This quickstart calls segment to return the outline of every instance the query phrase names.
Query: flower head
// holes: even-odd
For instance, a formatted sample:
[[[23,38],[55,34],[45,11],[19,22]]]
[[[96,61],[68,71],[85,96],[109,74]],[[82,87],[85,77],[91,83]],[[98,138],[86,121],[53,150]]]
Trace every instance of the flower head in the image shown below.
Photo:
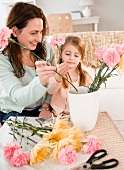
[[[9,39],[12,32],[12,30],[7,27],[3,27],[5,28],[1,28],[0,31],[0,47],[5,48],[8,44],[8,37]]]
[[[4,155],[9,159],[11,159],[12,158],[15,151],[16,150],[20,149],[21,147],[21,145],[16,142],[11,142],[13,143],[9,143],[5,145],[3,149],[4,151]]]
[[[119,61],[120,63],[120,56],[117,50],[118,49],[112,48],[108,48],[102,55],[103,60],[106,64],[107,66],[112,67],[113,67],[117,64],[118,64]]]
[[[51,43],[50,41],[51,46],[60,46],[64,44],[65,43],[65,39],[60,36],[56,37],[54,37],[51,39]]]
[[[107,47],[105,46],[100,46],[100,47],[96,49],[95,54],[98,58],[98,59],[102,59],[103,57],[102,58],[103,53],[107,50]]]
[[[85,153],[93,153],[98,150],[100,149],[100,143],[99,139],[95,136],[93,135],[89,135],[88,137],[87,135],[86,144],[83,145],[83,149]]]
[[[75,151],[73,146],[71,145],[67,145],[61,149],[58,154],[58,159],[64,164],[68,165],[74,163],[76,160],[77,162],[77,155],[76,151]]]
[[[22,150],[15,150],[15,151],[11,160],[11,164],[18,167],[29,163],[30,157],[30,153],[28,152],[22,152]]]

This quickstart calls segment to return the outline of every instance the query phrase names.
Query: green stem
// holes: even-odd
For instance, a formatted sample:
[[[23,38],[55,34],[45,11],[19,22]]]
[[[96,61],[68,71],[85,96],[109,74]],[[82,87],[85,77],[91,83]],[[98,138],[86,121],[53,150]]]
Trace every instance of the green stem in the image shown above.
[[[14,125],[13,136],[13,140],[16,139],[15,134],[15,130],[16,124],[18,113],[17,113],[14,121]]]
[[[78,92],[77,88],[67,79],[62,75],[55,70],[56,73],[64,79],[73,86],[76,91]]]
[[[104,63],[104,65],[102,68],[102,64],[99,72],[99,74],[97,74],[96,78],[95,76],[95,79],[91,85],[88,92],[91,93],[89,92],[97,91],[100,87],[103,82],[104,84],[106,80],[107,82],[107,78],[109,78],[110,77],[112,72],[115,70],[116,70],[116,69],[118,66],[118,64],[113,67],[111,71],[107,74],[107,73],[109,70],[108,66],[107,69],[101,77],[101,74],[103,70],[107,65]]]
[[[114,70],[117,70],[115,69],[119,66],[117,65],[115,65],[111,71],[105,76],[103,78],[99,83],[98,81],[98,90],[100,88],[101,84],[107,80],[107,78],[109,78],[111,74]]]
[[[70,75],[67,71],[67,74],[70,80],[71,83],[72,81],[72,80]]]
[[[23,118],[22,127],[22,133],[21,135],[20,146],[22,142],[22,137],[24,126],[24,122],[26,118],[26,117]]]
[[[101,66],[97,74],[98,75],[95,75],[94,81],[92,83],[89,88],[88,93],[95,91],[99,90],[98,89],[97,85],[99,81],[100,81],[102,76],[101,75],[101,74],[103,70],[106,66],[106,65],[102,60],[101,62]]]
[[[29,140],[36,144],[37,142],[32,139],[28,136],[26,136],[23,134],[22,134],[18,131],[16,131],[16,133],[18,136],[22,136],[21,137]],[[13,131],[13,129],[11,128],[12,133]],[[11,132],[10,135],[12,135]]]

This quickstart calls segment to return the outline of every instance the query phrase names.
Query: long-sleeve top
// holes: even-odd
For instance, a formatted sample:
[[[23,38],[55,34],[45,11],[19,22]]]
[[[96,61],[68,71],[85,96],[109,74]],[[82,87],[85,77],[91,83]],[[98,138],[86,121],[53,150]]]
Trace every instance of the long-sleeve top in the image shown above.
[[[69,84],[68,88],[66,88],[64,87],[62,82],[58,83],[55,79],[54,77],[50,79],[50,85],[48,90],[47,90],[49,94],[53,94],[51,99],[51,103],[50,104],[53,109],[53,112],[57,115],[63,112],[67,114],[69,113],[68,98],[68,92],[70,88],[72,88],[70,84]],[[76,82],[71,82],[74,84],[72,85],[79,86],[78,79]]]
[[[10,112],[11,111],[16,111],[20,113],[26,108],[30,108],[30,107],[34,106],[34,107],[42,104],[43,97],[44,95],[44,101],[48,103],[50,103],[51,97],[51,95],[45,95],[48,87],[43,86],[40,82],[39,78],[36,74],[36,71],[34,67],[31,67],[24,65],[23,66],[26,72],[24,76],[20,78],[18,78],[14,75],[13,70],[13,68],[8,58],[8,56],[4,56],[3,54],[0,54],[0,86],[2,89],[2,91],[0,95],[0,110],[6,113]],[[50,56],[51,54],[49,54],[49,56],[46,57],[48,58],[52,57]],[[49,49],[48,49],[49,51],[51,50]]]

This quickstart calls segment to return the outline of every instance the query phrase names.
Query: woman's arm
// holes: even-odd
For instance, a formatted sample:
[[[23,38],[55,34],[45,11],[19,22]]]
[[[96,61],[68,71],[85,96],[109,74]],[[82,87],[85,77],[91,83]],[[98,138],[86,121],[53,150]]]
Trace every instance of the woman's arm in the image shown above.
[[[31,79],[31,75],[30,77],[27,72],[24,76],[25,77],[19,78],[18,78],[14,75],[12,66],[11,65],[9,61],[7,56],[0,55],[0,73],[3,73],[1,74],[0,75],[0,83],[5,94],[14,102],[18,105],[22,107],[26,107],[34,103],[38,100],[46,93],[47,87],[44,86],[47,82],[43,82],[45,83],[42,85],[42,79],[40,82],[40,78],[37,76]],[[46,73],[49,72],[49,69],[46,69],[46,67],[43,67],[42,70],[44,72],[43,81],[47,75]],[[53,75],[56,73],[52,70]],[[41,71],[40,69],[39,73],[40,75],[40,71]],[[49,67],[48,65],[47,68]],[[34,75],[33,73],[32,76]],[[49,82],[49,77],[48,80]],[[50,78],[50,75],[49,76]]]

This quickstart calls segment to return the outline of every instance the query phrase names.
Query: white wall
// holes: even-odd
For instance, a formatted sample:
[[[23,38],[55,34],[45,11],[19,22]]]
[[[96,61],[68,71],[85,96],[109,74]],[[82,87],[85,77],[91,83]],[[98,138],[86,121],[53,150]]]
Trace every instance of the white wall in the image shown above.
[[[14,4],[14,3],[22,1],[25,2],[29,2],[35,4],[36,4],[36,1],[34,0],[0,0],[0,28],[4,27],[6,24],[6,20],[9,12]]]
[[[124,30],[124,24],[123,20],[124,12],[124,0],[93,0],[95,1],[95,5],[90,7],[92,10],[94,16],[100,16],[99,32],[100,31],[109,31]],[[42,8],[42,9],[46,15],[46,16],[50,13],[55,13],[68,12],[76,10],[81,10],[84,8],[80,6],[78,6],[79,0],[36,0],[38,6]],[[87,30],[88,26],[86,29],[85,26],[81,27],[81,26],[77,28],[79,31],[83,31],[83,29]]]
[[[79,0],[36,0],[37,5],[43,10],[46,15],[46,16],[50,13],[60,13],[73,11],[81,9],[82,8],[78,6],[78,4]]]
[[[123,20],[124,12],[124,0],[93,0],[95,1],[95,5],[90,7],[92,10],[94,16],[100,16],[99,32],[100,31],[114,31],[118,30],[119,31],[124,30],[124,24]],[[43,10],[46,16],[50,13],[58,13],[69,12],[83,9],[84,8],[78,5],[79,1],[80,0],[36,0],[37,5]],[[5,25],[5,21],[3,18],[4,14],[3,13],[2,1],[6,1],[4,0],[0,0],[0,27],[2,27]],[[79,26],[75,28],[77,32],[78,31],[89,31],[89,24],[87,27],[87,25],[85,26]],[[10,0],[5,0],[8,1]],[[12,0],[15,1],[17,0]]]
[[[95,0],[95,3],[96,1],[94,8],[93,6],[94,10],[93,8],[94,15],[99,15],[101,17],[99,26],[99,30],[106,31],[113,31],[111,30],[115,31],[117,30],[119,31],[124,30],[124,24],[123,20],[124,14],[124,0]]]

